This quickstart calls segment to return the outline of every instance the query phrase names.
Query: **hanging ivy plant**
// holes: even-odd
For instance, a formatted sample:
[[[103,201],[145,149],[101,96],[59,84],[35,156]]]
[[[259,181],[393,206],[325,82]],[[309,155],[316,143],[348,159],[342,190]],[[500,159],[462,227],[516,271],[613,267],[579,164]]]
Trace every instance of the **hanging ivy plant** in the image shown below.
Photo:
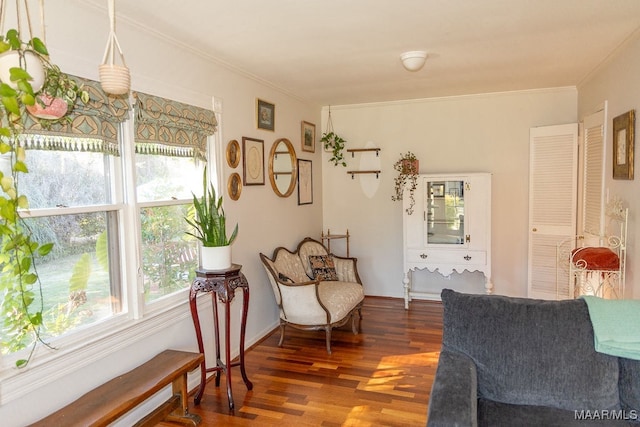
[[[334,131],[332,121],[330,108],[329,108],[326,132],[322,134],[320,141],[323,143],[324,149],[331,152],[333,156],[328,160],[334,164],[334,166],[342,165],[343,167],[347,166],[344,156],[343,151],[345,147],[346,140],[341,137]]]
[[[409,191],[409,205],[406,209],[407,214],[410,215],[413,213],[413,208],[415,204],[414,194],[417,187],[417,180],[419,172],[419,165],[418,160],[414,153],[409,151],[405,154],[401,154],[400,158],[394,165],[394,169],[398,172],[398,176],[394,180],[394,191],[395,193],[392,197],[392,201],[398,201],[403,200],[403,196],[405,189]]]
[[[38,257],[46,256],[53,249],[53,243],[39,243],[35,240],[29,227],[19,213],[29,208],[29,201],[19,188],[20,176],[29,172],[26,161],[26,153],[24,148],[20,146],[19,137],[24,127],[24,120],[27,107],[35,106],[37,96],[50,90],[55,76],[55,85],[64,85],[69,77],[59,72],[59,68],[49,63],[47,48],[38,37],[25,42],[20,40],[18,31],[12,29],[0,37],[0,54],[10,50],[18,51],[22,59],[27,53],[36,55],[42,61],[45,70],[52,70],[58,74],[49,77],[50,85],[46,84],[36,93],[31,84],[33,80],[27,69],[24,60],[19,61],[20,66],[9,68],[9,80],[0,82],[0,155],[7,156],[10,160],[10,168],[0,171],[0,245],[0,292],[3,296],[0,308],[0,312],[5,314],[3,321],[3,330],[8,331],[8,336],[3,338],[2,345],[11,352],[21,349],[26,341],[33,343],[28,358],[16,361],[17,368],[26,366],[31,358],[37,344],[41,343],[50,347],[43,339],[41,334],[44,306],[42,286],[36,267]],[[67,87],[70,97],[77,95],[86,100],[85,94],[78,86]]]

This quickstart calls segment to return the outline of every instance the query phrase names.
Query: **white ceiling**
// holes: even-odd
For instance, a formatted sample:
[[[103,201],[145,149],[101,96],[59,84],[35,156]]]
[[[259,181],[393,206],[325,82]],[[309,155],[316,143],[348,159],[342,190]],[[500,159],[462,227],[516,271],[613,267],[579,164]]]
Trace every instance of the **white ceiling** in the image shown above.
[[[121,0],[116,2],[117,17],[193,48],[218,62],[276,87],[306,102],[321,105],[334,105],[578,85],[640,28],[640,0],[270,0]],[[410,50],[428,50],[427,66],[417,72],[403,70],[399,57],[401,53]],[[104,0],[89,0],[104,7]]]

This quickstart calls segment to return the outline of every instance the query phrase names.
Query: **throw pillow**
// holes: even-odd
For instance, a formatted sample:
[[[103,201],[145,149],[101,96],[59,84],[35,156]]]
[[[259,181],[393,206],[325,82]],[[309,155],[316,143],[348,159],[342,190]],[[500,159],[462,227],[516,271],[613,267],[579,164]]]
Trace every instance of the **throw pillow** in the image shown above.
[[[310,255],[309,260],[313,275],[315,279],[323,281],[337,281],[338,279],[332,255]]]

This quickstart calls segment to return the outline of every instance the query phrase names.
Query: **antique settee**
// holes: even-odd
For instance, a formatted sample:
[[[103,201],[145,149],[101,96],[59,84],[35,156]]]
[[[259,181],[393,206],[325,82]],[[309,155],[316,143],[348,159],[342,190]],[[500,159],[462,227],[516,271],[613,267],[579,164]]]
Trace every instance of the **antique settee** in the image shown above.
[[[445,289],[441,294],[444,312],[442,349],[430,398],[427,426],[571,426],[578,425],[599,426],[640,425],[640,360],[605,354],[595,350],[594,331],[600,331],[593,319],[592,303],[584,299],[549,301],[491,295],[469,295]],[[622,345],[637,345],[640,341],[640,334]],[[637,335],[637,325],[629,324],[626,329]],[[598,299],[612,303],[623,302]]]
[[[363,287],[356,266],[356,258],[337,256],[329,253],[323,244],[311,238],[304,238],[293,252],[281,247],[276,248],[271,258],[261,253],[260,256],[272,287],[279,310],[280,320],[280,346],[282,346],[287,325],[304,330],[324,330],[326,334],[326,351],[331,354],[331,332],[333,328],[340,327],[351,321],[351,327],[354,334],[358,333],[364,294]]]

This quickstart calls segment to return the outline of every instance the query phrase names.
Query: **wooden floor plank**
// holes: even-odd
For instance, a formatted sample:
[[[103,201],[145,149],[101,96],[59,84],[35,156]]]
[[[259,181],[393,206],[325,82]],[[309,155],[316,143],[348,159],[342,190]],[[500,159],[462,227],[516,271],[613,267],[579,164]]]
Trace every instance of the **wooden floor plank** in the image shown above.
[[[211,380],[199,406],[194,406],[190,399],[190,412],[202,416],[202,425],[247,426],[425,426],[427,406],[441,346],[442,328],[442,307],[440,303],[427,301],[412,301],[410,310],[405,310],[402,299],[367,297],[364,304],[360,335],[353,335],[348,326],[334,331],[332,335],[332,355],[327,355],[323,332],[296,331],[288,327],[283,348],[278,347],[278,330],[245,353],[247,373],[254,386],[252,391],[247,391],[239,372],[232,377],[236,409],[231,413],[228,408],[224,375],[219,388]]]

